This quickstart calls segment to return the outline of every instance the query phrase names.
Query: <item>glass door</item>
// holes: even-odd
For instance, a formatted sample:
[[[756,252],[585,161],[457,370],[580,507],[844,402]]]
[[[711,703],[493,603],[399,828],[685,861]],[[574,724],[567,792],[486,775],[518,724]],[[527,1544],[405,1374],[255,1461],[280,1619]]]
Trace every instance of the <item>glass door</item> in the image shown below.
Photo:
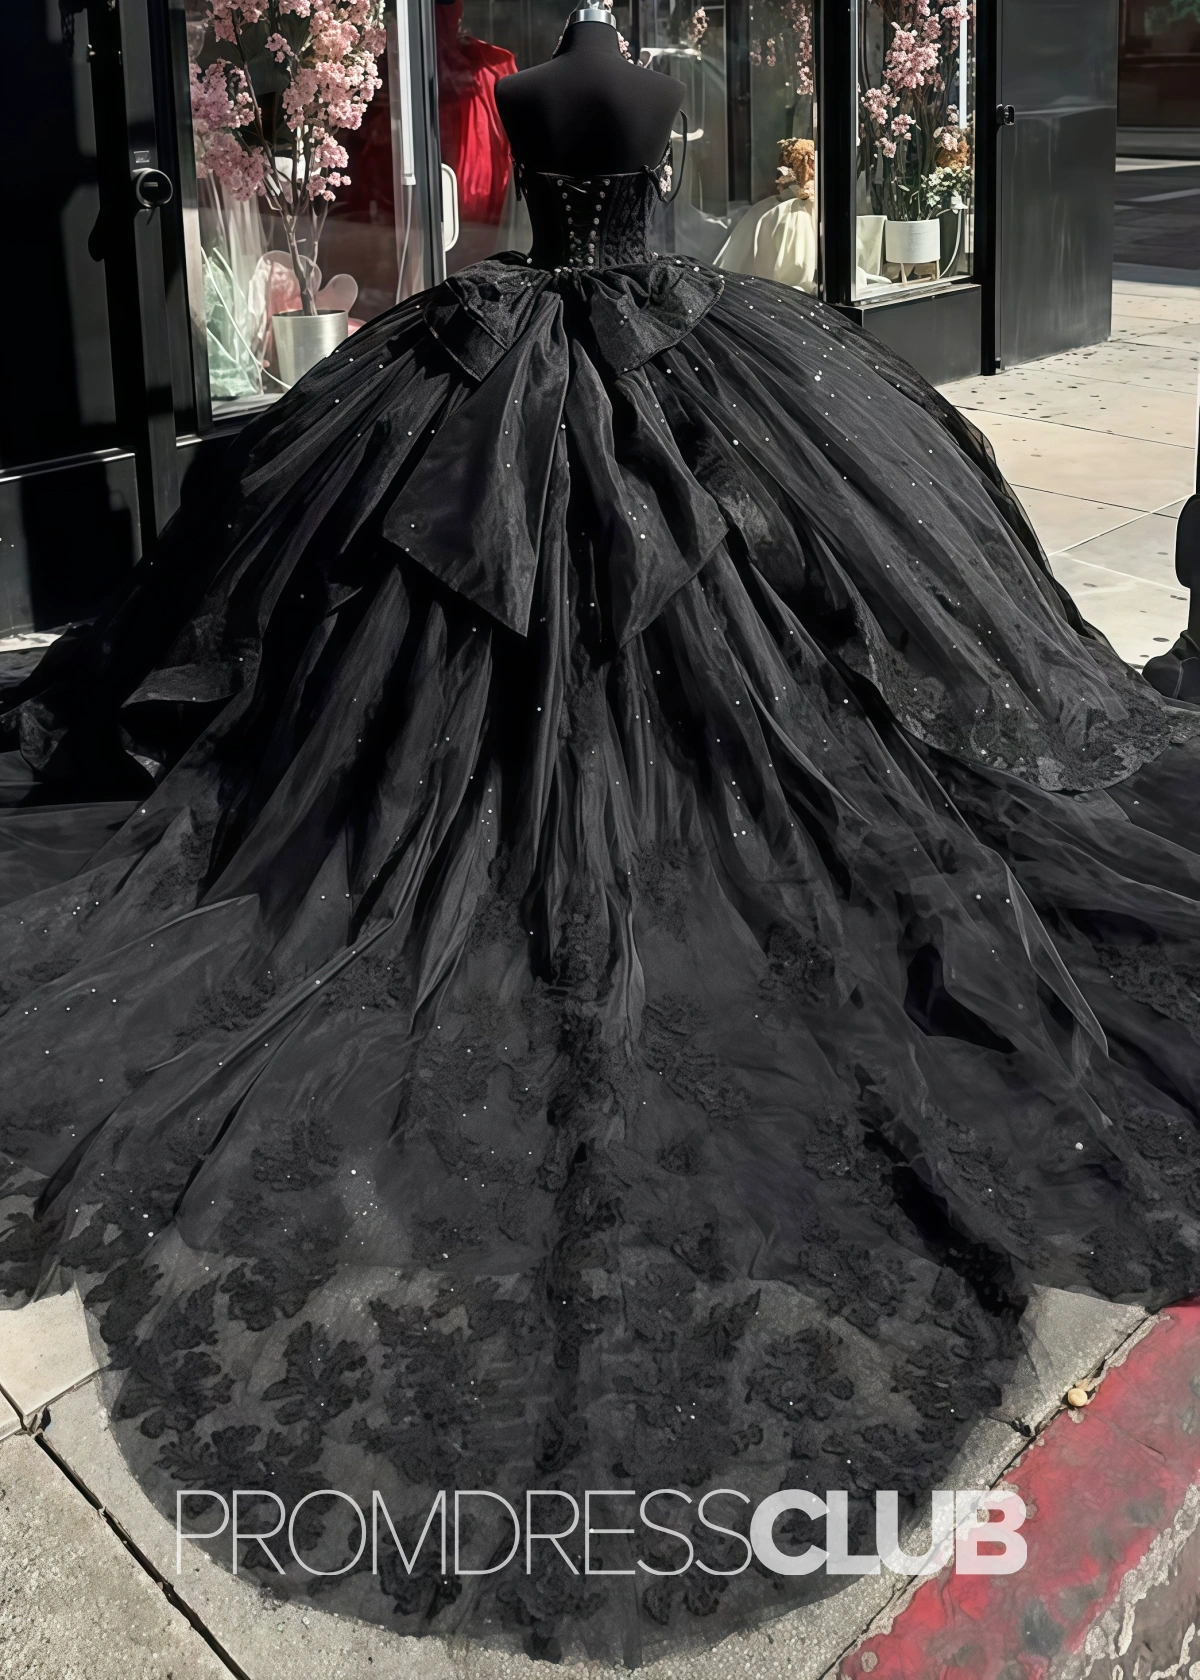
[[[179,115],[184,239],[199,424],[245,414],[273,401],[348,334],[435,278],[426,183],[429,169],[421,64],[421,14],[417,0],[183,0],[187,88]]]

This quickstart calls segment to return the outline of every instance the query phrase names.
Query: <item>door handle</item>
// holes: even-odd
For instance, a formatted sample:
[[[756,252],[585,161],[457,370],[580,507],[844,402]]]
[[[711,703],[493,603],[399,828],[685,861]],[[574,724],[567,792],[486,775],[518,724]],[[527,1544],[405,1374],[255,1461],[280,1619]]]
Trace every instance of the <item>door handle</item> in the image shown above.
[[[443,251],[448,253],[458,241],[460,229],[458,185],[456,173],[452,167],[444,163],[441,166],[441,214]]]
[[[1012,104],[999,104],[996,109],[996,117],[997,127],[1011,127],[1015,125],[1016,119],[1016,110]]]
[[[171,203],[174,193],[174,186],[169,176],[161,168],[143,167],[134,171],[132,178],[134,196],[139,207],[152,210]]]

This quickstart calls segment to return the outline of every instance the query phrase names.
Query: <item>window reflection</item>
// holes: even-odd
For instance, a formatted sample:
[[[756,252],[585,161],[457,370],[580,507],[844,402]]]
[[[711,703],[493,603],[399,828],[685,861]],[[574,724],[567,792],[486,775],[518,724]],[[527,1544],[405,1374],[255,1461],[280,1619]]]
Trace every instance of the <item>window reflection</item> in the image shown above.
[[[680,137],[673,154],[675,197],[657,211],[654,232],[656,249],[714,260],[727,239],[730,221],[729,142],[726,13],[725,5],[696,6],[660,0],[644,0],[641,10],[640,62],[677,79],[685,89],[682,112],[676,127]],[[686,151],[682,145],[683,123],[687,129]]]
[[[1135,127],[1200,129],[1200,0],[1122,0],[1119,73],[1119,123]]]
[[[730,57],[735,176],[733,198],[729,208],[730,235],[716,257],[717,266],[782,282],[812,294],[817,289],[819,257],[816,188],[816,144],[813,43],[813,0],[754,0],[742,14],[730,7],[731,30],[739,50]]]
[[[515,193],[509,149],[494,101],[497,80],[550,58],[567,19],[565,0],[185,0],[192,95],[180,149],[197,162],[185,227],[201,415],[233,416],[273,400],[339,339],[404,297],[499,250],[529,248],[528,215]],[[647,74],[666,72],[683,83],[687,145],[678,126],[673,149],[677,193],[655,211],[654,247],[815,292],[819,284],[813,0],[619,0],[613,11],[622,37]],[[917,284],[929,276],[918,261],[899,269],[883,252],[882,218],[903,216],[898,179],[864,104],[859,214],[863,285]],[[360,54],[353,110],[336,108],[323,136],[311,110],[299,146],[294,125],[325,17],[358,31],[348,50]],[[969,213],[955,221],[953,190],[970,200],[970,116],[960,126],[953,164],[949,116],[943,113],[932,167],[946,204],[929,212],[958,234],[938,254],[938,274],[969,269]],[[862,0],[864,92],[883,87],[887,28],[926,0]],[[949,0],[929,0],[939,21],[938,66],[947,86],[970,75],[955,67]],[[326,187],[302,215],[290,215],[286,196],[295,182],[303,195],[316,147]],[[422,32],[436,69],[436,121],[431,131],[421,83]],[[893,129],[909,107],[884,112]]]
[[[814,290],[817,261],[811,0],[744,0],[699,4],[686,0],[641,0],[636,17],[625,0],[614,8],[619,30],[640,64],[678,79],[685,88],[686,152],[678,125],[673,154],[677,193],[657,210],[653,236],[656,250],[698,256],[728,269],[765,274]],[[492,89],[498,76],[545,61],[555,50],[566,18],[562,0],[437,0],[439,120],[451,242],[445,256],[450,273],[500,249],[527,249],[530,231],[523,207],[515,195]]]
[[[974,0],[858,0],[859,119],[855,296],[862,298],[898,287],[919,287],[971,273],[973,248],[974,164]]]
[[[421,138],[414,122],[411,27],[406,1],[356,0],[186,0],[190,103],[181,150],[195,165],[194,199],[185,216],[189,289],[201,411],[220,419],[270,402],[361,324],[425,283],[429,267],[420,225],[417,156]]]
[[[503,18],[516,22],[520,34],[529,9],[485,3],[464,6],[464,0],[435,0],[439,133],[445,192],[450,200],[449,230],[454,236],[445,260],[449,272],[474,263],[504,247],[500,228],[511,227],[515,207],[512,196],[511,161],[507,139],[499,119],[494,94],[494,82],[520,68],[512,46],[496,42],[497,25],[504,32]]]

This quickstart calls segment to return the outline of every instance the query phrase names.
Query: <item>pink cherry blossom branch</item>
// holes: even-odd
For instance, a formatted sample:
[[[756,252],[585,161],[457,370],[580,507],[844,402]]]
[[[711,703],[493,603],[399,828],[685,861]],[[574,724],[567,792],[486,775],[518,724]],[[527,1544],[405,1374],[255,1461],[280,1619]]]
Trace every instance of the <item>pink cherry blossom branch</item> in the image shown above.
[[[358,129],[369,103],[382,84],[376,60],[386,44],[382,0],[207,0],[206,19],[214,45],[227,42],[233,47],[233,60],[220,57],[190,68],[198,173],[216,177],[237,200],[260,196],[280,218],[305,313],[317,313],[312,280],[324,219],[339,187],[349,184],[347,150],[335,137],[338,130]],[[263,108],[258,81],[274,79],[277,66],[284,70],[285,83],[270,121]],[[308,222],[311,258],[300,252],[301,226]],[[280,155],[280,116],[286,133],[286,151]],[[261,45],[248,41],[248,31],[263,31]]]
[[[878,85],[867,85],[861,92],[864,149],[873,198],[889,214],[923,217],[927,212],[933,174],[940,157],[947,158],[969,142],[948,92],[956,82],[961,28],[974,17],[975,0],[877,0],[883,21],[890,31]]]

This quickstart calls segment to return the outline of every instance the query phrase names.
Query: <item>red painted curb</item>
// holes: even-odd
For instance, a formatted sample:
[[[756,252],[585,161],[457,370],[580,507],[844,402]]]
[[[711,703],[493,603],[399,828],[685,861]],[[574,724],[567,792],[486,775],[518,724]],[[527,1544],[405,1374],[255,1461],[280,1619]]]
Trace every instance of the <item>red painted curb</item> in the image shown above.
[[[1172,1522],[1200,1468],[1200,1301],[1170,1309],[1121,1364],[1108,1373],[1088,1408],[1075,1415],[1059,1414],[1004,1479],[1026,1502],[1028,1559],[1021,1571],[1009,1576],[966,1576],[947,1570],[923,1584],[886,1633],[871,1638],[843,1660],[838,1673],[849,1680],[1041,1680],[1069,1654],[1080,1649],[1088,1630],[1112,1603],[1126,1574],[1144,1558],[1158,1534]]]

